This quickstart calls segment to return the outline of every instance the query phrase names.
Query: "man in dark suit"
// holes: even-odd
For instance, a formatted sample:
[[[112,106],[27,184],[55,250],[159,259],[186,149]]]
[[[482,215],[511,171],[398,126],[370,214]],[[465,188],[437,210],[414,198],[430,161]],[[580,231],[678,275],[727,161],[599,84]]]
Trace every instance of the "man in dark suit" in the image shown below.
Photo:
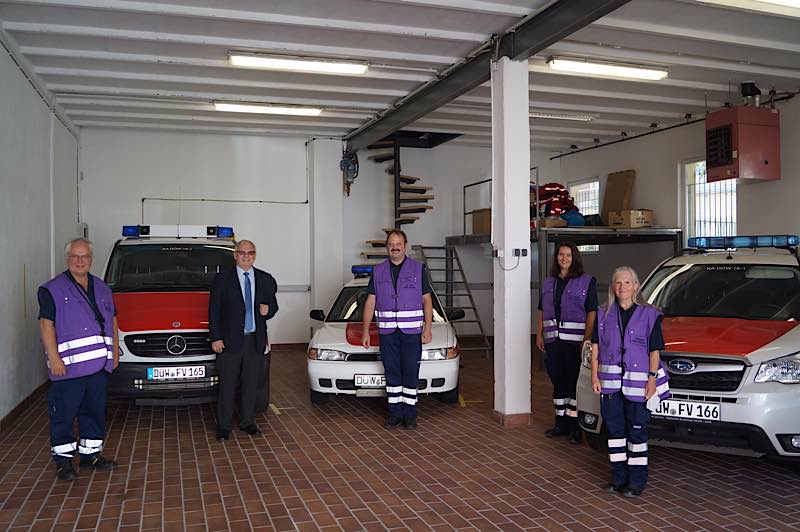
[[[258,388],[266,385],[266,395],[269,396],[269,346],[266,321],[274,316],[279,309],[276,298],[277,286],[275,279],[269,274],[252,266],[256,257],[256,246],[249,240],[242,240],[237,243],[235,251],[236,269],[217,274],[210,292],[209,309],[209,338],[212,343],[212,349],[217,355],[217,366],[220,378],[217,411],[217,439],[223,441],[229,439],[237,385],[241,385],[240,429],[253,437],[261,433],[254,420]],[[260,378],[267,383],[259,383]]]

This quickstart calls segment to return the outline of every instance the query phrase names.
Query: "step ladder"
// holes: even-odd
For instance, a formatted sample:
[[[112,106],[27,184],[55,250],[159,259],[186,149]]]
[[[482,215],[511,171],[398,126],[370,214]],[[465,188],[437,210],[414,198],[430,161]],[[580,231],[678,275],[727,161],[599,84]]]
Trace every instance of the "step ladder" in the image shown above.
[[[450,322],[458,333],[458,326],[469,324],[476,327],[480,332],[480,343],[476,345],[465,346],[460,344],[461,351],[485,351],[487,357],[491,356],[492,348],[484,329],[470,288],[457,252],[455,246],[426,246],[416,245],[412,248],[427,267],[431,283],[436,293],[444,304],[445,311],[461,309],[465,311],[465,319]]]

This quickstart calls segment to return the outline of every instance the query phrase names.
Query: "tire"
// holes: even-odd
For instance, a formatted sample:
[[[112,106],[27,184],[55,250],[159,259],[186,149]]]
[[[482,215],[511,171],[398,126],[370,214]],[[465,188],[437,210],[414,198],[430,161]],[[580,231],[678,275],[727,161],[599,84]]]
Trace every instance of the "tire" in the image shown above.
[[[584,430],[584,434],[586,438],[588,444],[593,450],[600,451],[605,451],[607,448],[607,438],[604,429],[599,433],[588,432]]]
[[[316,391],[312,389],[310,392],[310,399],[311,403],[318,406],[326,403],[328,399],[328,395],[324,393]]]
[[[438,398],[442,403],[449,404],[453,404],[458,402],[459,396],[459,386],[457,385],[454,389],[438,394]]]

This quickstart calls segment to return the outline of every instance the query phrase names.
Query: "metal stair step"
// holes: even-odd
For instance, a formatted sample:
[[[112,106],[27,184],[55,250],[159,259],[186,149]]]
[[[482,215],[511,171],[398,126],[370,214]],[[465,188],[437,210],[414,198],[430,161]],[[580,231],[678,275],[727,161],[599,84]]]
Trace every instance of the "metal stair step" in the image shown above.
[[[403,194],[401,193],[400,197],[400,201],[427,201],[435,199],[433,195],[409,194]]]
[[[367,158],[377,163],[388,161],[394,159],[394,151],[391,152],[379,153],[371,155]]]
[[[385,240],[368,240],[364,242],[367,243],[365,244],[375,247],[384,247],[385,245]]]

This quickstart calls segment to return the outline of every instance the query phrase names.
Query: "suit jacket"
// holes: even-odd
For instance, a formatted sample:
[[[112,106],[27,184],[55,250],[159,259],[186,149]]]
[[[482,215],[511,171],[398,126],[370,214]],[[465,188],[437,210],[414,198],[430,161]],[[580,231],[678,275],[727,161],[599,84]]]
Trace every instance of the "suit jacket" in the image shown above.
[[[225,351],[236,352],[243,352],[244,341],[245,306],[236,268],[217,274],[211,289],[209,303],[209,341],[223,340],[225,345]],[[277,284],[274,278],[266,272],[256,268],[252,268],[255,274],[254,318],[255,322],[256,345],[260,352],[264,352],[268,343],[267,320],[273,317],[278,311],[278,305],[276,297]],[[261,316],[258,310],[260,304],[269,304],[269,310],[267,316]]]

